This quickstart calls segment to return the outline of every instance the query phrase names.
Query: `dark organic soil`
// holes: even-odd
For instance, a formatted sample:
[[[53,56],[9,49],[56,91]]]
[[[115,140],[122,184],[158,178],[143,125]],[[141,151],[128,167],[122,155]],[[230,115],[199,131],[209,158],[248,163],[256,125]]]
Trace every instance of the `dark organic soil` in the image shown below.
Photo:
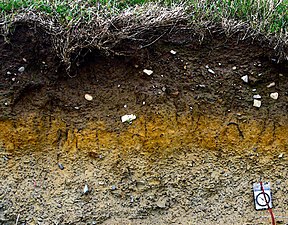
[[[269,45],[249,40],[238,40],[237,34],[229,38],[216,34],[207,37],[200,43],[197,35],[176,32],[143,49],[138,49],[136,43],[123,43],[117,47],[119,51],[126,52],[126,56],[106,56],[95,50],[75,60],[69,76],[53,50],[51,40],[40,31],[24,26],[18,26],[7,43],[0,37],[0,121],[23,119],[32,113],[42,116],[47,115],[59,118],[67,124],[67,129],[83,130],[90,121],[103,121],[106,125],[106,132],[124,132],[128,126],[121,126],[120,116],[132,112],[152,119],[164,111],[167,115],[174,114],[176,119],[193,112],[193,115],[211,115],[218,118],[228,118],[232,112],[239,117],[245,115],[245,118],[237,120],[239,133],[245,138],[245,131],[240,130],[241,126],[246,120],[277,121],[274,126],[284,127],[288,109],[288,62],[277,63],[277,58]],[[145,150],[127,151],[125,155],[114,150],[98,155],[79,149],[73,156],[60,148],[30,151],[16,149],[1,158],[0,197],[0,224],[14,224],[19,213],[19,224],[55,224],[265,224],[269,224],[269,213],[255,212],[251,195],[252,184],[263,178],[272,182],[274,186],[275,209],[279,224],[288,224],[285,212],[287,205],[287,146],[281,149],[285,157],[278,157],[279,152],[257,152],[257,149],[246,149],[239,153],[224,149],[210,150],[183,146],[166,155],[147,156]],[[253,94],[261,94],[262,108],[253,107]],[[268,96],[273,92],[280,93],[277,102]],[[89,185],[90,191],[87,195],[82,194],[85,183]],[[88,101],[83,98],[86,93],[93,95],[93,101]],[[149,76],[142,72],[145,68],[153,70],[153,74]],[[244,83],[240,78],[245,75],[249,75],[249,83]],[[5,139],[0,141],[0,148],[4,153]],[[60,170],[56,164],[61,161],[66,169]],[[275,82],[275,87],[267,88],[271,82]],[[26,67],[24,72],[17,71],[22,66]],[[177,51],[175,55],[170,53],[171,50]],[[216,73],[208,72],[208,67]]]

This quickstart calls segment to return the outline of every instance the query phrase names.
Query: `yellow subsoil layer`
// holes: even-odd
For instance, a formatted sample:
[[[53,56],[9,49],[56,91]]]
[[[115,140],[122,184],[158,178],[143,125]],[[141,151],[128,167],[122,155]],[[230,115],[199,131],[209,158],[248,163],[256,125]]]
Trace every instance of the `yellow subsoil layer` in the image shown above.
[[[239,151],[254,148],[265,151],[287,151],[288,147],[288,122],[287,118],[280,118],[276,121],[267,119],[250,119],[239,121],[228,116],[221,118],[213,116],[188,114],[177,116],[174,112],[170,115],[166,113],[143,115],[134,120],[132,124],[122,124],[120,120],[115,122],[115,126],[100,120],[92,120],[81,125],[81,127],[65,122],[61,117],[56,115],[50,116],[42,116],[35,114],[30,114],[18,119],[8,119],[0,121],[0,147],[10,152],[32,150],[40,151],[49,148],[57,149],[71,152],[80,151],[94,153],[105,150],[118,149],[123,152],[133,150],[140,153],[163,152],[169,152],[182,147],[194,146],[213,150],[222,149]]]

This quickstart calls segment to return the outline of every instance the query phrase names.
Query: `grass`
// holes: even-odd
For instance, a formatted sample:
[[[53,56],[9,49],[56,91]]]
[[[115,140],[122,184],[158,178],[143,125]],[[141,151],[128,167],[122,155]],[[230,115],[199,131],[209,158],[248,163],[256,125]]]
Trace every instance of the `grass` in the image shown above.
[[[16,14],[22,11],[33,10],[38,10],[59,19],[62,24],[69,24],[72,19],[77,20],[84,17],[89,19],[91,15],[91,10],[96,10],[100,8],[104,8],[114,15],[125,9],[137,5],[142,5],[151,2],[156,2],[169,7],[182,3],[190,7],[191,19],[197,21],[199,18],[213,21],[221,21],[223,18],[239,20],[250,24],[254,28],[262,32],[270,34],[280,34],[287,33],[288,21],[288,0],[190,0],[186,1],[174,0],[160,0],[156,1],[142,0],[89,0],[84,1],[64,0],[5,0],[0,3],[0,8],[1,14]]]

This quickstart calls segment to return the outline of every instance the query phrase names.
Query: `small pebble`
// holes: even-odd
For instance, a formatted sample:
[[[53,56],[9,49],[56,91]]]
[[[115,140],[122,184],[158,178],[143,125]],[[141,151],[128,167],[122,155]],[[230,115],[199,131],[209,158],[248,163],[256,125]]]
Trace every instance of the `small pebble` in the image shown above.
[[[79,110],[81,108],[77,106],[73,107],[77,110]]]
[[[5,102],[4,105],[7,106],[8,104],[9,103]]]
[[[261,107],[261,101],[260,100],[254,99],[253,106],[259,108]]]
[[[130,196],[130,203],[133,203],[134,201],[134,197],[132,196]]]
[[[232,70],[236,70],[237,68],[235,65],[233,68],[232,66]]]
[[[13,74],[9,71],[8,70],[6,74],[9,75]]]
[[[276,92],[272,93],[271,92],[270,96],[272,99],[277,100],[279,96],[280,95]]]
[[[280,154],[279,154],[278,158],[283,158],[284,154],[282,153]]]
[[[124,108],[127,108],[127,105],[124,105]]]
[[[246,83],[248,83],[249,79],[248,75],[244,75],[246,76],[242,76],[241,79]]]
[[[85,94],[85,96],[84,96],[87,101],[92,101],[93,99],[93,97],[89,94]]]
[[[176,54],[176,51],[172,50],[169,52],[174,55]]]
[[[152,70],[144,69],[143,72],[149,76],[153,74],[153,71]]]
[[[26,58],[23,58],[23,61],[26,62],[27,62]]]
[[[253,95],[253,99],[261,99],[261,97],[258,93],[257,95]]]
[[[87,184],[85,184],[85,186],[83,190],[83,193],[86,194],[89,192],[89,189]]]
[[[212,69],[208,69],[208,72],[212,74],[216,74],[215,73]]]
[[[252,89],[252,92],[256,92],[258,90],[256,89]]]
[[[112,185],[111,189],[114,190],[116,190],[116,186],[114,185]]]
[[[143,100],[142,105],[145,105],[147,103],[144,101]]]
[[[62,170],[64,169],[64,166],[60,163],[58,163],[58,167]]]
[[[25,68],[23,67],[21,67],[17,70],[22,73],[23,71],[24,73]]]
[[[16,79],[17,78],[12,78],[13,83]]]
[[[275,86],[275,82],[270,83],[268,86],[267,84],[267,88],[270,88]]]

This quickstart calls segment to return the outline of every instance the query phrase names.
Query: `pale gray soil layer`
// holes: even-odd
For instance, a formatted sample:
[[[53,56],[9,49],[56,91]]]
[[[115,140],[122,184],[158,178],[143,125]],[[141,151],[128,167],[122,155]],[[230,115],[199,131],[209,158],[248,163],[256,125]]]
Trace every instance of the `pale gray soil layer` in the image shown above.
[[[280,158],[276,155],[267,155],[248,150],[239,156],[230,152],[212,151],[197,149],[184,149],[172,155],[158,156],[157,159],[144,156],[128,154],[124,156],[119,153],[111,151],[97,159],[84,156],[79,153],[72,157],[63,155],[58,160],[65,166],[62,171],[58,166],[57,156],[46,151],[42,154],[34,154],[12,157],[8,160],[1,157],[0,224],[14,224],[19,214],[19,224],[182,224],[270,224],[269,213],[265,211],[259,212],[254,209],[252,190],[252,183],[262,181],[270,181],[272,185],[274,212],[278,224],[288,224],[287,214],[288,204],[287,157]],[[89,194],[83,194],[85,183],[89,188]]]

